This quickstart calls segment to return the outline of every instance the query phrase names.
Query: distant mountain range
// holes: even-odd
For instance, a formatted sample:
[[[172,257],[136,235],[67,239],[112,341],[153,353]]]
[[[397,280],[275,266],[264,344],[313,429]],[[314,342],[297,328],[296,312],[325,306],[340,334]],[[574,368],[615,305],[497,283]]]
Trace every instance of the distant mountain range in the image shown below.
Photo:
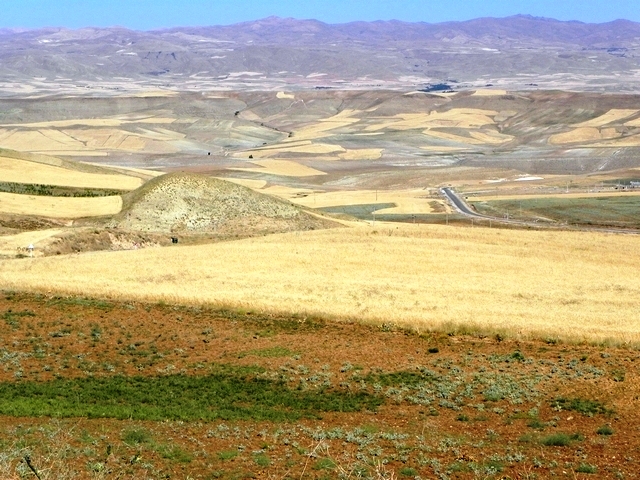
[[[184,27],[153,31],[134,31],[122,28],[87,28],[76,30],[53,28],[34,30],[0,30],[0,94],[79,89],[113,91],[159,88],[187,90],[238,89],[365,88],[424,88],[431,84],[445,83],[456,89],[492,86],[508,89],[555,88],[602,91],[638,91],[640,82],[640,23],[621,20],[603,24],[588,24],[525,16],[433,24],[392,21],[360,22],[332,25],[313,20],[284,19],[275,17],[228,26]]]

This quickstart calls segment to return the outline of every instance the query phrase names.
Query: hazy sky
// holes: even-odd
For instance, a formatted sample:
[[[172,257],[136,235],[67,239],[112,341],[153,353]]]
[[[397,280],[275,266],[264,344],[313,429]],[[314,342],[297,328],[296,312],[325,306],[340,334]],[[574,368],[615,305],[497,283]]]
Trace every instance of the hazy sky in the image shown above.
[[[109,26],[118,25],[134,29],[145,30],[176,26],[221,25],[253,20],[273,15],[282,17],[313,18],[329,23],[342,23],[359,20],[385,20],[422,21],[432,23],[447,21],[464,20],[480,17],[503,17],[521,13],[567,20],[600,23],[621,18],[640,22],[640,0],[393,0],[0,0],[0,27],[34,28],[46,26],[61,26],[75,28],[90,26]]]

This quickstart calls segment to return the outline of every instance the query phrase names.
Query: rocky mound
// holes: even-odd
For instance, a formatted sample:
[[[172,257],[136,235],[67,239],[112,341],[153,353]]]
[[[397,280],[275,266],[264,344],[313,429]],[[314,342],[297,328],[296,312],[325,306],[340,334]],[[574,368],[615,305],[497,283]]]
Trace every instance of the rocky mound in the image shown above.
[[[122,211],[107,223],[107,227],[131,231],[191,234],[214,233],[219,235],[240,236],[299,230],[306,230],[336,226],[333,222],[310,215],[291,203],[275,198],[229,182],[201,175],[181,173],[172,173],[152,179],[143,186],[123,197],[124,204]]]

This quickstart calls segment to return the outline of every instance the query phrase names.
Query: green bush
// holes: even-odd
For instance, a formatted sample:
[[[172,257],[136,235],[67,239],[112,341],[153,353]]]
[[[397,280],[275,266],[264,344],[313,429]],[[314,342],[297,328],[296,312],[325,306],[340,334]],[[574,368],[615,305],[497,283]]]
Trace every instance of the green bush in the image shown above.
[[[238,451],[236,450],[229,450],[227,451],[222,451],[218,452],[218,457],[219,459],[224,461],[226,460],[230,460],[238,456]]]
[[[253,459],[256,464],[257,465],[264,468],[268,467],[270,464],[270,460],[268,456],[264,454],[254,455]]]
[[[142,428],[137,428],[126,430],[122,435],[122,441],[130,445],[137,445],[149,443],[151,442],[152,438],[151,434],[146,430]]]
[[[596,432],[599,435],[604,435],[608,436],[609,435],[613,435],[614,431],[609,425],[604,425],[600,427],[599,427]]]
[[[551,435],[544,437],[540,440],[540,443],[546,446],[568,446],[573,441],[578,441],[583,440],[582,435],[576,433],[571,435],[564,433],[556,433]]]
[[[400,475],[410,477],[414,477],[419,474],[418,473],[414,468],[408,467],[404,467],[399,470]]]
[[[578,473],[582,473],[593,474],[597,473],[597,468],[595,465],[591,465],[583,462],[574,470]]]
[[[547,425],[538,418],[532,418],[527,424],[528,427],[540,430],[545,429],[543,428]]]
[[[598,414],[607,414],[612,413],[611,410],[607,409],[602,403],[594,400],[583,399],[579,398],[559,398],[551,402],[551,406],[558,410],[564,410],[575,411],[587,416],[592,416]]]
[[[174,445],[157,445],[154,449],[159,453],[161,457],[170,460],[181,463],[189,463],[193,460],[193,456],[179,447]]]

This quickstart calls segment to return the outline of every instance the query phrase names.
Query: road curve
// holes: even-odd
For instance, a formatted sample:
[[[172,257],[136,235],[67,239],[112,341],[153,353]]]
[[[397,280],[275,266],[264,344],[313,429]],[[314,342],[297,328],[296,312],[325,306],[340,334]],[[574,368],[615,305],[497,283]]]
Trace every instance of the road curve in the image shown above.
[[[442,194],[446,197],[455,209],[459,212],[467,216],[475,217],[485,219],[494,219],[493,217],[482,215],[476,212],[461,198],[454,192],[449,188],[445,187],[440,190]]]
[[[441,193],[458,212],[468,217],[494,221],[499,223],[532,227],[538,229],[543,228],[563,230],[583,231],[587,231],[605,233],[628,234],[636,235],[640,234],[640,230],[630,229],[605,228],[573,226],[553,224],[545,224],[536,222],[508,219],[479,214],[475,211],[459,196],[450,188],[444,187],[440,189]]]

